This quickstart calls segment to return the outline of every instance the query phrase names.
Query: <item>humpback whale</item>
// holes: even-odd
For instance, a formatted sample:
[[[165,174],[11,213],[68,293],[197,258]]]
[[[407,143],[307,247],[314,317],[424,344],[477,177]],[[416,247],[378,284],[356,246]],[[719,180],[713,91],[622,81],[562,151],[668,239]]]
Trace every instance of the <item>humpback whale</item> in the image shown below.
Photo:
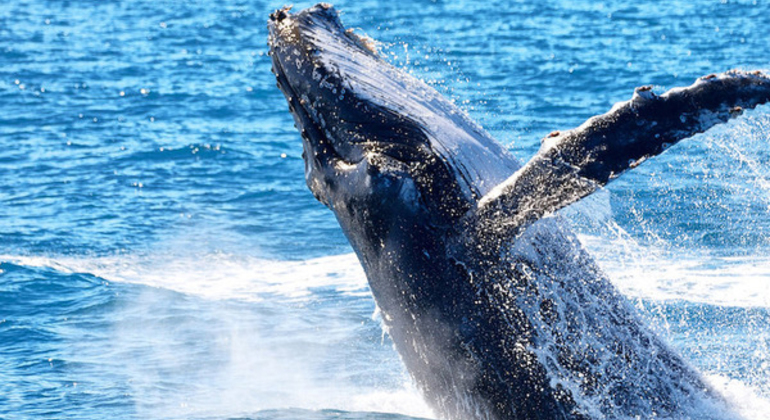
[[[284,94],[302,138],[306,183],[314,196],[332,210],[363,267],[387,331],[415,383],[437,415],[445,419],[716,419],[733,418],[725,401],[704,380],[701,375],[643,323],[555,212],[594,192],[617,177],[683,140],[770,100],[770,78],[760,72],[731,71],[702,77],[690,86],[657,95],[650,87],[637,87],[631,99],[569,131],[555,132],[543,139],[539,153],[522,165],[456,106],[426,84],[382,59],[371,41],[345,29],[332,5],[320,4],[293,14],[287,7],[274,12],[268,20],[270,53],[278,87]]]

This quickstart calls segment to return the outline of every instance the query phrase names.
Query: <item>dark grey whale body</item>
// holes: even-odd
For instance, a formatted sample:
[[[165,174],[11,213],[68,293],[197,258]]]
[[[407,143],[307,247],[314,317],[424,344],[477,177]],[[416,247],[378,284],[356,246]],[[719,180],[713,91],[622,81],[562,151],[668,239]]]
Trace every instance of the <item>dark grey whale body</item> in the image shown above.
[[[330,5],[321,4],[293,15],[285,8],[274,13],[268,23],[273,70],[303,138],[306,181],[312,193],[332,210],[363,265],[385,325],[410,373],[437,415],[449,419],[590,419],[651,418],[700,419],[731,418],[720,399],[693,369],[646,328],[558,217],[546,217],[596,190],[625,171],[677,142],[770,99],[770,79],[759,73],[733,72],[701,78],[694,85],[657,96],[647,88],[638,88],[631,100],[569,132],[551,134],[533,160],[522,166],[477,125],[433,89],[379,58],[370,41],[345,30]]]

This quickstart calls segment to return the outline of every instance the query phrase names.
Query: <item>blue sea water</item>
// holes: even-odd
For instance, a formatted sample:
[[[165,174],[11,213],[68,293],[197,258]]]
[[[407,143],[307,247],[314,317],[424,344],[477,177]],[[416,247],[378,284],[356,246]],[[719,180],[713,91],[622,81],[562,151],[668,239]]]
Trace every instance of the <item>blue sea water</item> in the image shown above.
[[[304,185],[300,139],[271,73],[267,50],[266,16],[283,3],[252,1],[123,1],[11,0],[0,3],[0,419],[226,419],[405,419],[431,417],[381,328],[365,279],[331,212],[315,201]],[[651,84],[659,91],[692,83],[696,77],[733,68],[770,69],[770,5],[762,0],[593,2],[411,1],[338,1],[344,23],[378,40],[380,52],[451,97],[523,161],[538,149],[539,139],[553,130],[570,128],[628,98],[636,86]],[[770,409],[770,109],[759,109],[677,146],[564,212],[589,250],[654,328],[720,389],[746,418],[764,419]]]

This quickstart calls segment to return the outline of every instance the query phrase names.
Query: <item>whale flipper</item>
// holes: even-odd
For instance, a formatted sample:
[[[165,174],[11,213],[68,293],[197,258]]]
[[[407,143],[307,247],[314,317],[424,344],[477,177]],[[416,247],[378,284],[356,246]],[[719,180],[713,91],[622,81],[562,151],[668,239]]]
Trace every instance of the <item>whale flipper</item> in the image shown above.
[[[632,99],[615,105],[608,113],[593,117],[577,128],[566,132],[554,132],[545,139],[540,151],[525,165],[505,181],[493,189],[479,201],[477,215],[485,228],[521,231],[529,224],[588,195],[629,169],[634,168],[648,158],[657,155],[681,140],[703,132],[740,114],[743,109],[753,108],[770,101],[770,77],[760,72],[729,71],[721,74],[702,77],[689,87],[672,89],[658,97],[647,87],[637,88]]]

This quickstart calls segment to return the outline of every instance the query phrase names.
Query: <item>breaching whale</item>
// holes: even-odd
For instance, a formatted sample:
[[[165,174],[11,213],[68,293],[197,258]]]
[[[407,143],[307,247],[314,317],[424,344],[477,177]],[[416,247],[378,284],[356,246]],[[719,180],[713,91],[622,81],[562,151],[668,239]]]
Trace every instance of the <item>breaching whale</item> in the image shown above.
[[[306,183],[316,198],[331,209],[362,264],[385,326],[410,374],[437,415],[446,419],[606,419],[639,418],[707,419],[730,418],[723,401],[690,366],[646,327],[554,212],[592,193],[623,173],[686,138],[770,100],[770,79],[761,73],[735,71],[699,78],[693,85],[657,95],[648,87],[637,88],[631,99],[569,131],[551,133],[531,160],[522,165],[459,109],[432,88],[382,59],[370,41],[345,29],[331,5],[321,4],[292,15],[287,7],[272,14],[268,23],[273,70],[303,139]]]

